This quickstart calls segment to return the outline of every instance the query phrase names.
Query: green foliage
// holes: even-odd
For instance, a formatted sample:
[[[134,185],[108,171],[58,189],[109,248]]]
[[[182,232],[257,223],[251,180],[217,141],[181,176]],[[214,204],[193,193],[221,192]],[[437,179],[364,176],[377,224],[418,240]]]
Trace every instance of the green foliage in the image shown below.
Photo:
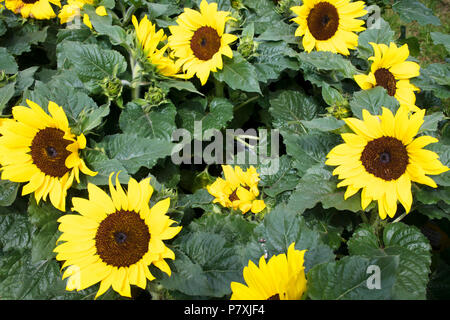
[[[50,100],[63,108],[73,135],[86,135],[87,145],[78,153],[89,169],[98,172],[95,176],[79,175],[66,195],[66,213],[55,209],[48,198],[36,203],[34,194],[22,195],[23,186],[29,181],[15,182],[0,179],[0,299],[94,299],[99,283],[80,291],[67,291],[61,268],[64,262],[56,260],[55,246],[60,234],[58,218],[71,212],[73,197],[88,198],[87,186],[90,182],[108,191],[108,179],[112,172],[120,172],[119,181],[125,186],[131,177],[139,181],[148,177],[154,190],[150,204],[170,197],[168,216],[183,228],[173,239],[164,239],[165,245],[175,253],[175,259],[165,259],[171,270],[170,276],[153,265],[148,268],[157,279],[148,282],[144,291],[132,285],[132,300],[152,295],[152,299],[230,299],[232,282],[246,283],[242,271],[247,265],[285,253],[294,241],[296,250],[306,250],[304,264],[307,283],[306,299],[350,300],[431,299],[448,298],[450,270],[448,239],[450,235],[450,171],[431,177],[438,186],[433,188],[417,183],[412,184],[413,204],[408,216],[399,209],[394,218],[379,220],[376,202],[361,210],[361,191],[344,200],[345,187],[336,188],[340,180],[325,163],[329,151],[342,142],[341,133],[352,132],[343,119],[349,117],[362,118],[363,109],[380,116],[383,106],[395,113],[399,107],[398,101],[380,86],[367,90],[360,89],[353,76],[369,73],[374,52],[370,43],[408,45],[410,55],[407,60],[420,62],[420,75],[409,80],[421,90],[416,93],[416,104],[427,112],[418,135],[430,135],[440,140],[424,148],[436,153],[443,164],[450,167],[450,109],[449,24],[443,4],[427,0],[367,0],[366,4],[380,6],[379,27],[369,27],[370,15],[363,17],[366,29],[358,34],[358,43],[348,56],[314,49],[309,53],[304,50],[301,37],[296,37],[291,5],[301,5],[298,1],[216,0],[219,10],[230,11],[233,18],[227,22],[224,32],[238,37],[230,46],[233,58],[222,56],[223,67],[212,70],[204,86],[195,78],[164,76],[138,42],[132,22],[133,14],[139,21],[145,16],[169,37],[179,15],[186,8],[198,9],[202,0],[104,0],[83,6],[78,20],[62,25],[58,17],[46,21],[22,17],[5,8],[0,9],[0,118],[12,119],[14,106],[26,106],[29,99],[47,111]],[[222,134],[225,159],[229,163],[244,155],[248,157],[239,164],[244,170],[254,165],[259,175],[257,199],[264,200],[265,209],[257,214],[224,207],[207,191],[207,186],[223,175],[221,163],[174,163],[172,156],[177,142],[173,137],[178,130],[187,135],[182,146],[192,145],[186,157],[195,161],[212,148],[211,132]],[[381,277],[380,289],[370,289],[372,266],[378,266]],[[174,58],[173,48],[166,48],[167,38],[163,38],[156,49],[166,49],[164,56]],[[425,230],[432,223],[440,227],[438,240]],[[113,290],[109,290],[100,298],[116,300],[122,298]],[[229,134],[229,130],[254,129],[256,134]],[[99,16],[95,10],[101,4],[107,9],[107,16]],[[234,150],[226,150],[225,141],[230,137]],[[85,13],[92,25],[92,29],[82,23]],[[258,159],[253,163],[250,156],[258,154]],[[266,138],[261,129],[270,132]],[[267,171],[275,163],[275,171]]]

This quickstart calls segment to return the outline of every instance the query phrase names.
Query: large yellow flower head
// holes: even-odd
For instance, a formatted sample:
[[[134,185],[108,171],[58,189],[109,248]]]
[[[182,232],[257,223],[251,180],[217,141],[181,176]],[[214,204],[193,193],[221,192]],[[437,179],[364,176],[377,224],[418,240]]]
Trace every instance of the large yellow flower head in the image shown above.
[[[166,44],[161,47],[161,43],[167,38],[163,30],[161,29],[157,31],[155,25],[150,22],[146,15],[139,23],[134,15],[132,17],[132,22],[135,28],[137,41],[145,56],[148,61],[155,66],[160,74],[169,77],[186,78],[186,74],[179,74],[180,68],[179,64],[176,64],[167,54],[168,44]]]
[[[354,49],[358,43],[358,37],[355,33],[366,29],[363,27],[364,21],[356,18],[364,16],[368,12],[364,9],[365,3],[362,1],[350,2],[350,0],[304,0],[302,6],[295,6],[290,9],[298,16],[291,20],[299,25],[294,36],[303,36],[302,44],[306,52],[311,52],[315,47],[317,51],[329,51],[345,55],[349,55],[349,49]]]
[[[5,0],[5,4],[6,8],[12,11],[17,14],[21,14],[23,18],[32,18],[41,20],[45,20],[57,17],[50,3],[57,5],[59,7],[61,7],[60,0]]]
[[[355,80],[360,87],[365,90],[370,89],[376,86],[380,86],[386,89],[388,94],[395,97],[401,105],[407,106],[410,110],[415,111],[419,109],[415,104],[416,99],[414,91],[419,91],[419,88],[410,83],[409,79],[418,76],[420,68],[419,64],[411,61],[405,61],[409,56],[409,51],[407,43],[398,48],[393,41],[389,46],[382,44],[371,43],[374,50],[374,56],[369,57],[368,60],[372,61],[370,72],[367,76],[363,74],[354,76]]]
[[[176,19],[177,25],[169,26],[171,34],[168,39],[169,47],[174,50],[174,57],[179,58],[179,62],[183,67],[183,71],[188,73],[189,78],[195,75],[200,79],[202,85],[205,84],[209,76],[210,72],[215,72],[223,67],[222,55],[232,58],[233,54],[229,45],[238,38],[235,35],[224,33],[225,25],[228,20],[233,19],[228,11],[217,11],[217,3],[209,3],[205,0],[202,0],[200,7],[200,12],[189,8],[185,8],[183,13]]]
[[[50,101],[48,105],[49,116],[39,105],[27,99],[28,107],[22,106],[14,106],[12,112],[14,119],[5,120],[0,128],[0,148],[4,153],[1,160],[2,168],[1,179],[16,182],[29,182],[22,188],[22,195],[33,193],[37,202],[50,196],[51,203],[60,210],[65,211],[65,200],[67,193],[73,182],[74,178],[79,182],[79,172],[92,176],[98,174],[88,169],[84,161],[79,155],[79,150],[86,147],[86,139],[83,134],[76,136],[72,133],[66,116],[62,107]]]
[[[328,153],[326,165],[337,166],[332,173],[342,180],[337,187],[347,186],[344,198],[346,199],[362,189],[361,198],[361,205],[364,210],[373,201],[378,201],[379,218],[394,217],[397,210],[397,199],[402,204],[408,214],[412,204],[411,181],[437,188],[436,184],[428,175],[436,175],[450,170],[440,162],[437,153],[422,148],[429,144],[437,142],[436,138],[429,136],[422,136],[415,138],[422,124],[425,111],[420,110],[410,116],[407,107],[400,107],[394,116],[390,110],[383,108],[382,116],[373,116],[367,110],[363,110],[363,120],[352,118],[343,119],[346,123],[355,133],[345,133],[341,135],[345,143],[336,146]]]
[[[111,180],[113,173],[109,177],[109,195],[100,188],[93,184],[88,184],[89,199],[79,198],[73,198],[73,210],[81,214],[67,214],[59,218],[59,229],[62,233],[57,242],[65,241],[55,248],[56,260],[65,260],[62,269],[67,267],[62,278],[70,277],[67,282],[66,290],[82,290],[100,282],[100,286],[95,298],[101,295],[112,286],[114,290],[123,296],[130,297],[130,285],[136,285],[144,290],[148,280],[156,279],[150,272],[148,267],[152,264],[170,276],[172,271],[164,259],[175,259],[174,253],[164,244],[163,240],[171,239],[180,232],[181,227],[170,227],[176,222],[169,218],[166,214],[170,205],[170,198],[158,202],[150,208],[149,203],[153,190],[149,183],[150,177],[139,182],[130,177],[127,193],[123,190],[116,175],[115,188]]]
[[[267,263],[263,255],[259,261],[259,266],[257,266],[250,260],[248,266],[244,267],[243,274],[244,279],[247,285],[236,282],[231,282],[231,287],[232,293],[231,300],[300,300],[306,290],[307,281],[305,277],[304,264],[304,255],[306,250],[299,251],[295,249],[295,243],[292,243],[288,249],[287,256],[285,253],[271,257]]]
[[[213,203],[220,203],[222,206],[236,210],[239,209],[244,214],[250,210],[254,213],[259,213],[265,208],[265,204],[263,200],[256,199],[259,195],[258,185],[259,179],[259,175],[254,167],[252,166],[244,172],[238,165],[233,170],[233,167],[229,165],[222,165],[224,176],[225,179],[217,178],[215,182],[207,186],[208,192],[215,197]]]

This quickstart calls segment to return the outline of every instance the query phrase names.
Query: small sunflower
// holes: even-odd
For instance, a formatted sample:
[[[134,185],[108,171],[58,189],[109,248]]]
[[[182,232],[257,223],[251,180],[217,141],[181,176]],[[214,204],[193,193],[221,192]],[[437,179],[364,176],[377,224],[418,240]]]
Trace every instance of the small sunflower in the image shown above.
[[[365,90],[370,89],[376,86],[380,86],[386,89],[388,94],[395,97],[401,105],[405,105],[412,111],[417,111],[419,108],[415,104],[416,99],[414,91],[419,91],[419,88],[410,83],[409,79],[418,76],[420,68],[419,64],[411,61],[405,61],[409,56],[409,49],[407,43],[398,48],[393,41],[389,46],[382,44],[378,44],[371,42],[374,52],[374,56],[369,57],[368,60],[372,61],[371,69],[369,75],[355,75],[354,78],[358,85]]]
[[[236,282],[231,282],[231,287],[232,293],[231,300],[300,300],[306,290],[307,281],[305,277],[304,264],[304,255],[306,250],[299,251],[295,249],[295,242],[288,247],[287,255],[283,253],[272,257],[266,262],[263,255],[259,261],[259,266],[257,266],[250,260],[248,266],[244,267],[243,274],[244,279],[247,285]]]
[[[215,197],[213,203],[219,203],[225,207],[231,208],[235,210],[239,209],[244,214],[250,210],[254,213],[259,213],[265,208],[265,204],[263,200],[256,199],[259,195],[258,185],[259,175],[254,167],[252,166],[244,172],[238,165],[234,169],[229,165],[222,165],[225,179],[217,178],[215,182],[207,186],[208,192]]]
[[[68,23],[72,21],[77,17],[81,15],[81,10],[85,4],[93,4],[95,0],[68,0],[67,4],[63,6],[58,15],[61,24]],[[97,15],[102,16],[106,16],[107,14],[105,6],[98,6],[95,11]],[[85,12],[83,15],[83,23],[92,30],[92,25],[89,17]]]
[[[150,22],[146,15],[139,23],[134,15],[132,17],[132,22],[135,28],[137,41],[139,46],[142,50],[145,57],[149,62],[155,66],[161,75],[169,77],[186,78],[186,74],[179,74],[180,66],[174,62],[174,60],[167,56],[168,43],[161,48],[159,48],[160,44],[167,38],[162,29],[156,31],[155,25]]]
[[[166,215],[168,209],[170,205],[170,198],[158,202],[150,208],[149,203],[153,190],[149,183],[150,177],[139,182],[130,177],[127,193],[123,190],[116,175],[115,188],[112,182],[112,173],[109,178],[109,195],[100,188],[93,184],[88,184],[89,199],[79,198],[73,198],[73,210],[81,214],[67,214],[59,218],[59,229],[62,233],[57,242],[65,241],[54,248],[57,253],[56,260],[65,261],[62,268],[67,268],[63,275],[63,279],[69,277],[66,287],[67,291],[82,290],[100,282],[100,286],[95,298],[106,292],[111,287],[122,296],[131,297],[130,285],[135,285],[145,290],[147,280],[156,279],[150,272],[148,267],[152,264],[170,276],[171,272],[169,265],[163,259],[175,259],[174,253],[162,241],[171,239],[180,232],[181,227],[171,227],[175,222]]]
[[[222,55],[232,58],[233,54],[229,45],[238,38],[235,35],[224,33],[225,25],[228,20],[233,19],[228,11],[217,11],[217,3],[212,3],[208,4],[207,0],[202,0],[200,7],[200,12],[187,8],[185,8],[183,13],[176,19],[177,25],[169,26],[171,34],[168,39],[169,46],[173,51],[175,57],[179,58],[179,62],[183,69],[187,74],[189,78],[195,74],[200,80],[203,86],[209,77],[210,72],[215,72],[223,67]]]
[[[396,213],[398,199],[405,209],[406,213],[410,211],[412,203],[411,182],[416,182],[436,188],[436,184],[428,175],[436,175],[450,170],[440,162],[437,153],[422,148],[429,144],[437,142],[436,138],[429,136],[422,136],[414,138],[424,121],[424,110],[420,110],[411,115],[406,107],[400,107],[394,116],[389,109],[383,108],[382,116],[373,116],[367,110],[363,109],[363,120],[352,118],[343,119],[346,123],[355,133],[345,133],[341,135],[345,143],[336,146],[328,154],[326,164],[332,166],[338,166],[332,173],[342,180],[337,187],[347,186],[344,198],[346,199],[362,189],[361,198],[361,205],[363,210],[373,201],[378,201],[378,209],[380,218],[385,219],[387,215],[392,218]]]
[[[53,102],[49,102],[48,109],[50,116],[38,105],[27,99],[28,107],[22,106],[13,107],[12,112],[14,119],[5,120],[0,128],[0,148],[4,153],[1,160],[2,168],[1,179],[16,182],[29,182],[22,188],[22,195],[33,193],[37,202],[50,196],[51,203],[60,210],[65,211],[65,200],[67,191],[72,185],[74,178],[79,182],[79,172],[92,176],[98,174],[88,169],[83,159],[79,158],[79,150],[86,147],[86,139],[83,134],[76,136],[71,133],[67,118],[62,107]]]
[[[358,43],[358,36],[354,33],[365,30],[364,21],[356,18],[364,16],[367,12],[364,8],[366,4],[362,1],[350,2],[350,0],[304,0],[302,6],[295,6],[290,9],[298,16],[291,20],[299,25],[294,36],[304,36],[302,41],[305,51],[311,52],[315,47],[317,51],[329,51],[345,55],[349,55],[349,49],[354,49]]]
[[[50,19],[56,17],[56,15],[50,3],[51,3],[61,8],[60,0],[5,0],[5,4],[6,8],[12,11],[17,14],[21,14],[23,18],[32,18],[40,20],[45,20]]]

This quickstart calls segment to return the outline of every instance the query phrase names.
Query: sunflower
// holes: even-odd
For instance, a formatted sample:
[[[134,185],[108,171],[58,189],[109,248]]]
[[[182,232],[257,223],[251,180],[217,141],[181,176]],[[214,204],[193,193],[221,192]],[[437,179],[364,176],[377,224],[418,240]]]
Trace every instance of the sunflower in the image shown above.
[[[56,15],[50,3],[61,7],[60,0],[5,0],[5,4],[6,8],[12,11],[17,14],[21,14],[23,18],[32,18],[42,20],[50,19],[55,17]]]
[[[222,206],[234,209],[235,210],[239,209],[244,214],[250,210],[254,213],[259,213],[265,208],[265,204],[263,200],[255,199],[258,197],[259,193],[258,187],[259,175],[254,167],[252,166],[244,172],[238,165],[234,169],[229,165],[222,165],[225,179],[217,178],[215,182],[207,186],[208,192],[215,197],[213,202],[215,203],[219,202]]]
[[[61,24],[68,23],[72,21],[77,17],[81,15],[81,10],[85,4],[93,4],[95,0],[68,0],[67,4],[63,6],[58,15]],[[103,6],[98,6],[95,11],[97,15],[102,16],[107,16],[106,8]],[[83,14],[83,23],[91,29],[92,29],[92,25],[89,17],[87,14]]]
[[[287,255],[283,253],[272,257],[266,262],[263,255],[259,261],[259,268],[250,260],[248,266],[244,267],[243,274],[244,279],[247,285],[236,282],[231,282],[231,287],[232,293],[231,300],[300,300],[306,290],[307,281],[305,277],[304,264],[304,255],[306,250],[299,251],[295,249],[295,242],[288,247]]]
[[[127,193],[123,190],[116,175],[115,188],[112,181],[113,172],[109,178],[109,195],[100,188],[93,184],[88,184],[89,199],[79,198],[73,198],[73,210],[81,214],[67,214],[59,218],[59,230],[63,233],[57,241],[58,246],[53,250],[57,253],[56,260],[65,261],[62,268],[67,268],[63,275],[63,279],[69,277],[66,287],[67,291],[82,290],[100,282],[96,298],[101,295],[112,286],[114,290],[123,296],[130,297],[130,285],[135,285],[145,290],[147,280],[156,279],[150,272],[148,267],[152,264],[170,276],[171,271],[169,266],[164,259],[175,259],[174,253],[164,244],[163,240],[171,239],[180,232],[181,227],[170,227],[175,221],[171,220],[166,214],[170,204],[170,198],[158,202],[150,208],[148,203],[154,190],[149,183],[150,177],[139,182],[130,177]]]
[[[295,6],[290,9],[298,16],[290,20],[300,25],[295,32],[295,36],[304,36],[302,41],[305,51],[310,52],[315,48],[319,51],[330,51],[334,53],[340,53],[344,55],[349,55],[349,49],[354,49],[358,43],[358,36],[353,32],[359,32],[366,29],[362,26],[365,22],[356,18],[364,16],[367,12],[364,8],[366,4],[362,1],[358,1],[350,3],[350,0],[304,0],[302,6]]]
[[[167,44],[160,48],[157,47],[167,38],[162,29],[156,31],[155,25],[149,21],[146,15],[144,17],[139,23],[134,15],[132,17],[132,22],[135,28],[138,45],[142,50],[145,57],[151,64],[155,66],[160,74],[168,77],[187,78],[186,74],[179,74],[180,66],[174,62],[174,60],[167,56],[166,52],[168,48]]]
[[[1,160],[2,168],[1,179],[16,182],[29,182],[22,188],[22,196],[33,192],[37,202],[50,196],[51,203],[60,210],[65,211],[65,200],[67,191],[72,185],[74,178],[79,182],[79,172],[92,176],[98,174],[88,169],[83,159],[79,157],[79,150],[86,147],[86,139],[83,134],[76,136],[72,134],[63,108],[50,101],[48,105],[48,110],[51,116],[44,112],[42,108],[34,102],[27,100],[28,107],[22,106],[13,106],[12,113],[14,118],[3,122],[0,128],[0,149],[4,153]]]
[[[217,3],[212,3],[208,4],[207,0],[202,0],[200,7],[200,12],[187,8],[179,16],[176,21],[178,25],[168,26],[171,34],[168,39],[169,47],[174,50],[174,56],[180,59],[179,62],[183,69],[187,74],[189,78],[195,74],[200,80],[203,86],[209,77],[210,72],[215,72],[223,67],[222,55],[232,58],[233,54],[229,45],[238,38],[235,35],[224,33],[225,25],[227,21],[234,18],[228,16],[232,13],[225,11],[217,11]]]
[[[408,214],[412,204],[411,181],[437,188],[436,183],[427,174],[436,175],[450,170],[440,162],[437,153],[422,148],[428,144],[438,142],[436,138],[429,136],[422,136],[414,138],[423,122],[425,110],[419,110],[410,116],[407,107],[400,107],[395,115],[389,110],[383,107],[382,116],[373,116],[367,110],[363,109],[363,120],[352,118],[343,119],[346,123],[355,133],[345,133],[341,135],[345,143],[336,146],[328,154],[326,164],[332,166],[338,166],[332,173],[342,180],[337,187],[347,186],[344,198],[346,199],[362,189],[361,198],[361,205],[364,210],[373,200],[378,202],[379,217],[384,220],[388,214],[391,219],[396,213],[398,199]]]
[[[394,42],[390,43],[389,47],[384,44],[378,44],[371,42],[375,55],[368,58],[372,63],[370,73],[367,75],[362,74],[353,76],[355,80],[360,87],[365,90],[370,89],[376,86],[380,86],[386,89],[388,94],[396,98],[400,104],[405,105],[414,112],[419,109],[415,104],[416,99],[414,91],[419,91],[419,88],[410,83],[409,79],[418,76],[420,68],[419,64],[411,61],[406,61],[409,55],[409,49],[407,43],[398,48]]]

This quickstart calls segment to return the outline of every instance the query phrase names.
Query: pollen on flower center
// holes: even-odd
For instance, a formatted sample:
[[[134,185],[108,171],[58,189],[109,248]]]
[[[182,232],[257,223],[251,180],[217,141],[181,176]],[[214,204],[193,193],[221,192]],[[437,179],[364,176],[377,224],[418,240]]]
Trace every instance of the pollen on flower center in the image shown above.
[[[384,68],[379,68],[381,69],[376,70],[374,74],[376,81],[377,85],[382,87],[385,88],[390,96],[394,96],[396,92],[396,81],[394,75],[388,70]]]
[[[145,254],[148,250],[150,235],[148,227],[143,219],[135,211],[125,211],[121,210],[108,215],[100,224],[97,231],[95,239],[95,244],[98,254],[103,262],[109,265],[120,267],[126,267],[137,263]]]
[[[66,159],[71,153],[65,148],[72,143],[72,141],[64,139],[64,131],[56,128],[47,127],[47,128],[40,130],[33,139],[30,148],[33,162],[44,174],[54,177],[63,177],[70,169],[66,167],[65,162]]]
[[[320,2],[314,6],[311,10],[307,18],[307,22],[309,30],[316,40],[327,40],[334,36],[338,28],[339,24],[339,15],[336,8],[331,4],[327,2]]]
[[[203,26],[195,31],[190,42],[190,46],[194,54],[198,59],[206,61],[210,59],[219,51],[221,43],[221,39],[216,30],[212,28],[207,26]]]
[[[386,181],[398,179],[406,170],[409,160],[408,154],[406,149],[402,142],[396,138],[383,136],[382,137],[368,142],[361,155],[361,161],[366,170],[370,173]]]

